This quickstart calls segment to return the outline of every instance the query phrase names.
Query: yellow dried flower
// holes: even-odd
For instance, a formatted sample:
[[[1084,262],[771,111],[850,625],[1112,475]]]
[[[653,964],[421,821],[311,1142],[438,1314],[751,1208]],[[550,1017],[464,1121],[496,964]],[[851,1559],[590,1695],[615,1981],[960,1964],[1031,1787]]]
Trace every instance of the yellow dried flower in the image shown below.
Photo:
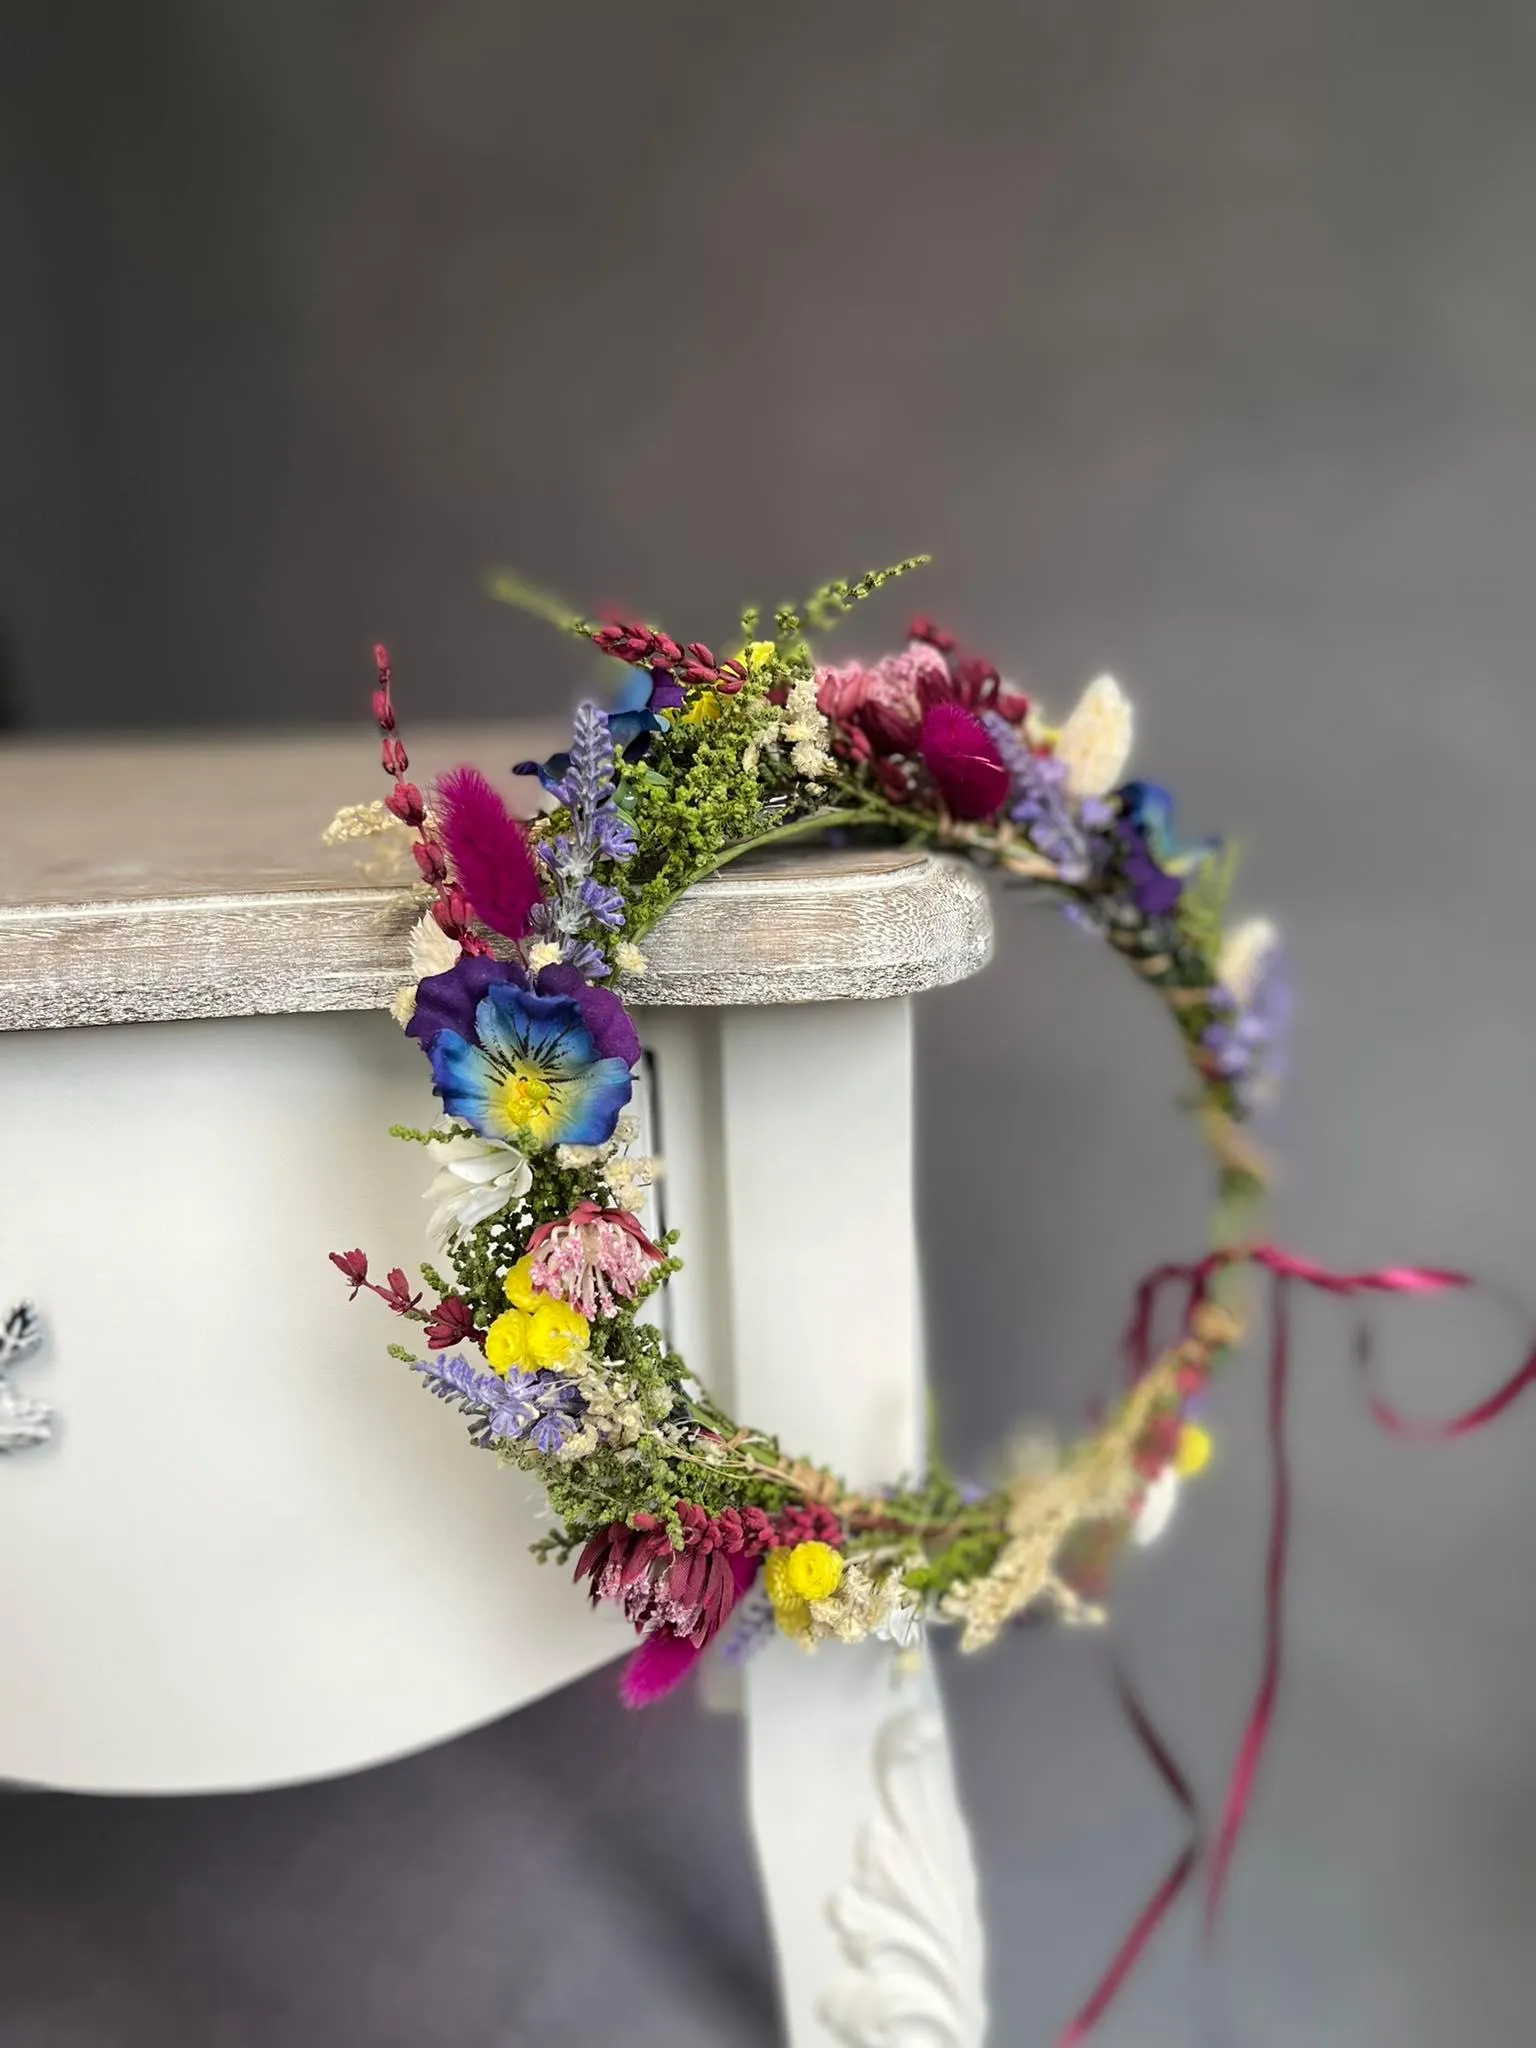
[[[532,1278],[532,1257],[524,1256],[505,1275],[504,1292],[507,1300],[513,1308],[532,1313],[547,1296],[535,1287]]]
[[[491,1324],[486,1336],[486,1361],[491,1370],[503,1376],[512,1370],[523,1371],[529,1367],[527,1337],[529,1318],[521,1310],[512,1309],[500,1316]]]
[[[796,1545],[787,1553],[783,1582],[793,1594],[806,1601],[826,1600],[835,1593],[843,1578],[844,1561],[839,1552],[824,1542],[809,1539]]]
[[[1180,1476],[1186,1478],[1195,1476],[1206,1468],[1213,1453],[1213,1441],[1208,1431],[1198,1424],[1186,1423],[1180,1432],[1173,1462]]]
[[[504,1375],[511,1370],[524,1371],[568,1366],[586,1350],[591,1328],[579,1311],[532,1288],[524,1259],[506,1277],[505,1288],[514,1305],[492,1323],[486,1337],[486,1360],[492,1370]]]

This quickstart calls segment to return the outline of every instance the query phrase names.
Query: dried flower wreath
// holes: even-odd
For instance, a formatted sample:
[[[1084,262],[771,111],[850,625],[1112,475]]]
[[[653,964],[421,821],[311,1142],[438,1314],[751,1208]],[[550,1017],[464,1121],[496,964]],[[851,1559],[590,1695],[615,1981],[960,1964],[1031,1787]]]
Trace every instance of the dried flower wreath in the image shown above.
[[[1209,1377],[1244,1334],[1248,1276],[1267,1271],[1275,1290],[1270,1404],[1275,1481],[1264,1674],[1212,1859],[1206,1912],[1213,1912],[1274,1699],[1286,1514],[1284,1451],[1285,1289],[1295,1280],[1341,1295],[1463,1288],[1467,1276],[1417,1268],[1337,1276],[1259,1242],[1266,1169],[1248,1126],[1275,1082],[1289,1003],[1278,934],[1266,920],[1226,923],[1235,857],[1218,839],[1181,844],[1166,791],[1126,776],[1133,735],[1132,705],[1108,676],[1093,682],[1061,724],[926,618],[914,622],[904,648],[873,663],[825,664],[811,640],[921,558],[819,589],[804,605],[743,616],[740,650],[727,658],[642,623],[580,619],[507,577],[495,594],[539,612],[629,669],[611,706],[581,705],[568,752],[517,767],[543,784],[546,811],[525,827],[475,767],[456,767],[428,795],[410,781],[383,648],[372,705],[391,794],[339,816],[332,838],[405,826],[429,903],[410,940],[414,985],[401,991],[394,1014],[427,1057],[444,1115],[432,1130],[394,1130],[433,1152],[436,1234],[448,1272],[421,1267],[430,1303],[398,1267],[376,1284],[362,1250],[330,1254],[346,1279],[421,1328],[427,1353],[390,1346],[432,1393],[467,1416],[472,1441],[543,1483],[556,1521],[536,1550],[575,1563],[594,1600],[617,1602],[642,1638],[621,1683],[628,1705],[653,1702],[684,1679],[721,1631],[743,1647],[774,1625],[804,1647],[877,1635],[905,1647],[929,1621],[957,1623],[963,1650],[979,1649],[1031,1609],[1091,1621],[1119,1551],[1154,1539],[1212,1446],[1198,1416]],[[1117,950],[1166,1007],[1184,1047],[1217,1190],[1210,1250],[1143,1283],[1125,1345],[1129,1384],[1097,1428],[984,1493],[935,1468],[871,1495],[724,1413],[642,1310],[679,1268],[673,1232],[653,1239],[641,1219],[655,1164],[633,1154],[638,1127],[628,1108],[642,1046],[622,995],[645,975],[645,938],[688,887],[751,850],[833,832],[882,836],[955,853],[1058,900],[1073,922]],[[1486,1403],[1447,1424],[1410,1424],[1372,1393],[1377,1418],[1403,1434],[1454,1436],[1491,1418],[1536,1375],[1535,1360]],[[1142,1920],[1072,2039],[1085,2033],[1178,1884]],[[1151,1334],[1170,1292],[1179,1306],[1174,1341],[1158,1348]],[[1188,1795],[1135,1706],[1131,1716],[1175,1792]]]

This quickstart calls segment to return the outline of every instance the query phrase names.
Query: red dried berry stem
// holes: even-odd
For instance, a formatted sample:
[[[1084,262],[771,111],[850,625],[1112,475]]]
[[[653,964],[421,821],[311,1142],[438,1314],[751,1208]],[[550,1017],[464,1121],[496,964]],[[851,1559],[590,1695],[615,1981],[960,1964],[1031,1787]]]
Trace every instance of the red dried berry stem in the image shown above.
[[[666,634],[637,623],[616,619],[600,625],[584,624],[580,629],[598,650],[635,667],[664,670],[685,686],[710,687],[728,695],[740,691],[748,671],[738,658],[720,662],[704,643],[689,643],[685,649]]]
[[[469,902],[450,878],[446,854],[431,826],[421,788],[405,779],[410,759],[396,732],[396,715],[392,697],[392,673],[387,648],[381,643],[374,647],[377,680],[372,699],[373,715],[381,736],[380,757],[385,774],[393,778],[394,787],[385,801],[388,810],[418,834],[412,850],[421,878],[436,892],[430,911],[444,933],[459,943],[467,954],[484,954],[490,949],[471,928]]]

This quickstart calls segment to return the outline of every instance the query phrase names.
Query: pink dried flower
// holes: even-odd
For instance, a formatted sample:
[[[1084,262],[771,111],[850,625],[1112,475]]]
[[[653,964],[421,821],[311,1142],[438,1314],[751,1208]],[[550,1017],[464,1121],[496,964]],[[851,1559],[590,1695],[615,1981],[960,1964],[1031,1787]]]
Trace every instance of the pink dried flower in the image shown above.
[[[458,941],[466,953],[483,955],[491,950],[469,927],[470,906],[462,893],[445,890],[448,874],[447,860],[431,829],[421,789],[403,779],[409,764],[404,746],[396,736],[396,716],[392,699],[392,676],[387,649],[380,643],[373,648],[378,680],[372,698],[373,714],[381,735],[381,761],[386,773],[395,777],[393,790],[384,801],[388,810],[419,835],[412,849],[423,878],[440,892],[432,912],[443,930]]]
[[[585,1200],[564,1221],[541,1224],[528,1241],[533,1286],[579,1309],[590,1320],[599,1315],[612,1316],[616,1311],[616,1296],[632,1300],[664,1253],[649,1239],[633,1214],[624,1210],[610,1210]]]
[[[329,1259],[352,1284],[351,1298],[355,1299],[360,1290],[368,1284],[368,1256],[359,1248],[343,1253],[333,1252],[329,1254]]]
[[[844,1542],[844,1531],[840,1518],[829,1508],[816,1504],[789,1506],[780,1512],[774,1524],[773,1543],[775,1547],[788,1547],[807,1541],[820,1541],[840,1550]]]
[[[398,780],[389,796],[384,799],[387,809],[409,827],[419,828],[425,821],[425,806],[421,790],[414,784]]]
[[[908,629],[908,641],[927,643],[946,657],[956,651],[957,643],[954,637],[924,614],[914,619]]]
[[[682,1682],[756,1575],[763,1542],[749,1543],[747,1517],[757,1511],[729,1511],[713,1519],[696,1503],[679,1502],[676,1509],[683,1529],[683,1547],[674,1549],[665,1525],[647,1512],[636,1513],[631,1524],[612,1522],[589,1540],[576,1567],[576,1579],[590,1578],[593,1603],[606,1599],[618,1602],[646,1640],[627,1668],[620,1692],[627,1706],[649,1704]],[[760,1515],[751,1532],[766,1540],[768,1517]]]
[[[448,879],[446,861],[441,849],[435,842],[418,840],[412,844],[413,855],[423,880],[430,885],[436,886]]]
[[[386,1276],[386,1285],[380,1285],[368,1279],[368,1258],[360,1248],[343,1253],[332,1252],[328,1255],[330,1260],[352,1284],[352,1299],[365,1287],[375,1293],[397,1314],[416,1316],[422,1296],[419,1292],[412,1295],[406,1273],[400,1268],[391,1269]]]
[[[927,644],[918,643],[867,668],[855,663],[818,672],[818,707],[834,724],[864,733],[877,755],[908,754],[916,750],[926,709],[953,694],[950,676],[942,656]]]
[[[467,1302],[457,1295],[448,1295],[428,1315],[423,1334],[427,1345],[437,1349],[447,1349],[466,1341],[484,1342],[480,1332],[476,1329],[473,1313]]]
[[[372,1290],[396,1313],[409,1314],[416,1310],[422,1298],[421,1292],[411,1293],[408,1279],[403,1269],[396,1267],[386,1274],[387,1287],[372,1286]]]

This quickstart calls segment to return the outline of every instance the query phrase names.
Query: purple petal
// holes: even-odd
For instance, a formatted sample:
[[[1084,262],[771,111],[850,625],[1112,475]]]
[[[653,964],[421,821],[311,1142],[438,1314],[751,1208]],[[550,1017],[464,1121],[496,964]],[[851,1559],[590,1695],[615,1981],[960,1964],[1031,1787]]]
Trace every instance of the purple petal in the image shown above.
[[[612,991],[592,987],[573,966],[558,964],[543,969],[536,980],[539,993],[565,996],[575,1000],[599,1058],[619,1058],[631,1068],[638,1063],[642,1050],[639,1036],[620,998]]]
[[[490,987],[507,981],[526,988],[527,978],[520,964],[480,955],[464,955],[446,972],[425,978],[418,986],[415,1011],[405,1031],[426,1049],[443,1029],[451,1029],[467,1040],[473,1040],[475,1011]]]

